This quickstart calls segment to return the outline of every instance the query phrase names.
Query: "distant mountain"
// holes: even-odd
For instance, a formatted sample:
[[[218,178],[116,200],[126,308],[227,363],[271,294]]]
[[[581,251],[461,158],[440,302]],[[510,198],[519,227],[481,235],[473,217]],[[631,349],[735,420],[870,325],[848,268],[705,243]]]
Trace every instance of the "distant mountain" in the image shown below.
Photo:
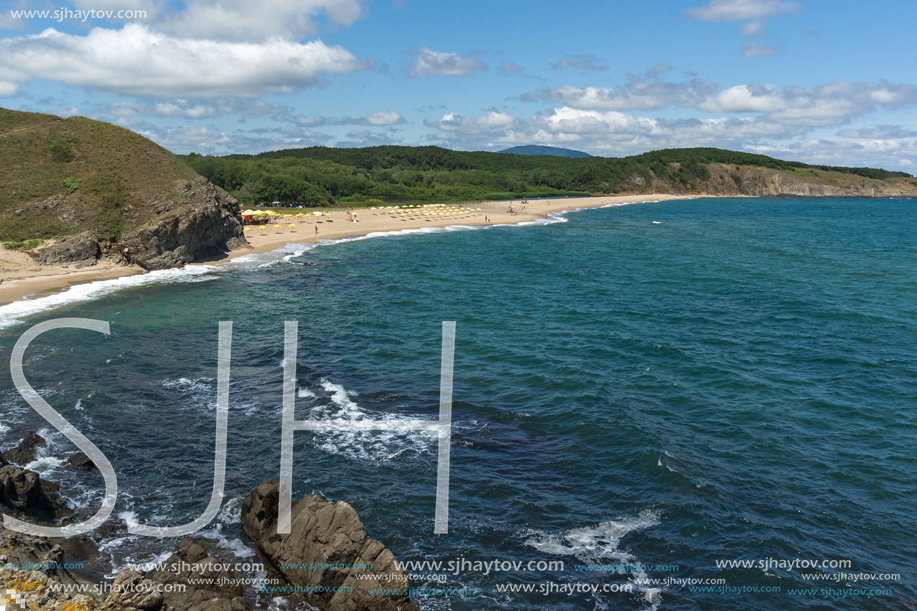
[[[568,149],[556,147],[537,145],[527,145],[514,147],[498,152],[505,154],[540,156],[553,156],[573,158],[586,158],[592,156],[584,152]]]

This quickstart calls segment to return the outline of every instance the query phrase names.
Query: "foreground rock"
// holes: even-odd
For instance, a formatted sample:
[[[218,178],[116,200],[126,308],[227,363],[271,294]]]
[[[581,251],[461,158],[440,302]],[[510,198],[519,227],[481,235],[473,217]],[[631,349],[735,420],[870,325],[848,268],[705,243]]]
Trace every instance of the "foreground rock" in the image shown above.
[[[47,443],[45,439],[34,432],[28,432],[17,447],[2,453],[2,458],[9,462],[24,466],[36,459],[38,448],[46,447]]]
[[[38,251],[37,262],[42,265],[76,264],[77,267],[84,267],[94,265],[101,254],[99,243],[91,231],[86,231],[75,236],[69,237]]]
[[[291,512],[291,534],[278,535],[276,525],[279,494],[278,480],[270,480],[254,489],[242,505],[242,525],[245,532],[257,545],[258,550],[288,585],[294,586],[307,602],[325,611],[417,611],[418,607],[410,603],[407,596],[374,594],[370,591],[377,588],[407,588],[407,583],[402,572],[396,568],[394,555],[380,542],[368,539],[356,511],[345,502],[330,504],[317,495],[304,498],[293,505]]]
[[[54,582],[66,584],[88,584],[89,580],[72,570],[71,566],[78,566],[95,554],[95,548],[84,536],[65,539],[51,539],[24,534],[0,526],[0,563],[3,567],[3,584],[9,584],[18,581],[42,592],[44,597],[51,594],[45,582]],[[59,495],[59,489],[56,484],[42,480],[38,474],[22,467],[10,464],[0,456],[0,510],[4,514],[28,523],[44,525],[64,525],[73,518],[73,512]],[[22,460],[31,460],[30,451],[44,444],[44,439],[32,433],[14,450],[24,452],[23,456],[13,451],[5,453]],[[32,608],[53,609],[58,607],[42,605]],[[60,601],[70,601],[71,597],[61,597]]]
[[[56,484],[41,480],[37,473],[12,464],[1,464],[0,469],[0,506],[5,514],[23,521],[39,524],[51,524],[65,520],[70,517],[71,512],[59,495],[59,488]]]
[[[44,573],[37,571],[23,571],[7,565],[0,567],[0,605],[4,602],[11,603],[17,606],[4,606],[5,609],[37,609],[43,611],[88,611],[96,609],[96,604],[92,597],[86,594],[78,594],[60,591],[55,586],[55,580],[49,580]]]
[[[237,584],[232,573],[224,569],[221,562],[208,554],[201,545],[189,538],[180,543],[176,552],[158,568],[144,575],[131,568],[122,569],[112,585],[112,590],[101,607],[101,611],[250,611],[251,607],[243,598],[243,587]]]
[[[156,219],[120,238],[120,246],[122,253],[127,247],[127,259],[147,270],[165,269],[224,255],[231,249],[247,246],[238,209],[238,202],[222,189],[215,186],[203,178],[197,178],[155,198],[151,204],[156,214]]]

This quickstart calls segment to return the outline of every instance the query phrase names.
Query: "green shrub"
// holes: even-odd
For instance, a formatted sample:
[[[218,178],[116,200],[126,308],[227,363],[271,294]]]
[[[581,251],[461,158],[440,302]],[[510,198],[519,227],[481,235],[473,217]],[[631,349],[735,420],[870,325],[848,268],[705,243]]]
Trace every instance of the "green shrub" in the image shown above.
[[[83,181],[72,176],[68,177],[64,180],[64,184],[68,189],[70,194],[79,189]]]
[[[20,251],[26,251],[35,249],[44,243],[44,240],[35,238],[36,239],[30,239],[19,241],[10,241],[2,242],[2,244],[6,249]]]

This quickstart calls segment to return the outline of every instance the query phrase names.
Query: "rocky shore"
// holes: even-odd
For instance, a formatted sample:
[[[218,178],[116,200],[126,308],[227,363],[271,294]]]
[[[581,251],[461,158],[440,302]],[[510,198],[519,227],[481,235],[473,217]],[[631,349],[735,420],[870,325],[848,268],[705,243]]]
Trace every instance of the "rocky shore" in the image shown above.
[[[39,265],[71,265],[78,269],[94,266],[102,257],[117,263],[123,259],[146,270],[165,269],[224,256],[231,250],[247,246],[237,201],[222,189],[199,177],[158,195],[147,203],[154,215],[153,219],[121,236],[117,242],[99,241],[91,230],[61,240],[36,252],[35,259]]]
[[[182,539],[168,559],[145,571],[130,567],[121,569],[112,583],[106,583],[98,570],[68,568],[99,564],[98,544],[84,536],[55,539],[26,535],[0,527],[0,604],[5,609],[55,611],[247,611],[266,608],[265,604],[277,595],[289,601],[291,609],[318,609],[324,611],[419,611],[404,595],[375,593],[376,587],[403,588],[408,585],[402,572],[395,565],[395,556],[380,542],[369,539],[355,510],[343,501],[332,504],[317,496],[305,497],[292,506],[291,534],[277,534],[278,481],[270,480],[253,489],[242,505],[241,526],[260,560],[246,562],[228,551],[214,548],[206,540]],[[35,524],[60,526],[83,519],[60,497],[58,486],[26,468],[46,442],[41,436],[29,432],[18,446],[0,454],[0,509],[6,515]],[[92,463],[80,452],[67,459],[68,468],[92,468]],[[235,569],[252,564],[262,565],[265,573],[253,579],[251,573]],[[271,583],[270,596],[260,592],[263,583]]]

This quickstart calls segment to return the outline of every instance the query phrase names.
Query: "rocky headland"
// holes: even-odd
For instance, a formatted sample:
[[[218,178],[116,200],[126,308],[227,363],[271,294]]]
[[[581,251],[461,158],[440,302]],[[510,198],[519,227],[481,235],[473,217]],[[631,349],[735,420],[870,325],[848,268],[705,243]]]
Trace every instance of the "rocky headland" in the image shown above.
[[[318,496],[307,496],[292,505],[290,535],[277,534],[278,481],[272,479],[256,487],[243,502],[240,525],[266,571],[257,580],[235,568],[253,563],[212,545],[209,540],[182,539],[169,558],[153,567],[127,567],[120,570],[112,583],[105,582],[97,542],[85,536],[52,539],[22,534],[0,526],[0,586],[7,595],[8,608],[68,611],[249,611],[262,607],[266,596],[256,583],[272,583],[269,599],[278,595],[290,601],[294,609],[318,609],[322,611],[418,611],[405,595],[375,593],[376,588],[407,588],[405,576],[395,565],[395,556],[383,544],[368,537],[355,510],[345,502],[330,503]],[[60,526],[84,519],[61,498],[57,484],[46,481],[25,466],[36,459],[36,451],[47,443],[41,436],[29,432],[18,446],[0,454],[0,512],[36,524]],[[69,468],[92,467],[85,455],[76,453],[65,461]]]

